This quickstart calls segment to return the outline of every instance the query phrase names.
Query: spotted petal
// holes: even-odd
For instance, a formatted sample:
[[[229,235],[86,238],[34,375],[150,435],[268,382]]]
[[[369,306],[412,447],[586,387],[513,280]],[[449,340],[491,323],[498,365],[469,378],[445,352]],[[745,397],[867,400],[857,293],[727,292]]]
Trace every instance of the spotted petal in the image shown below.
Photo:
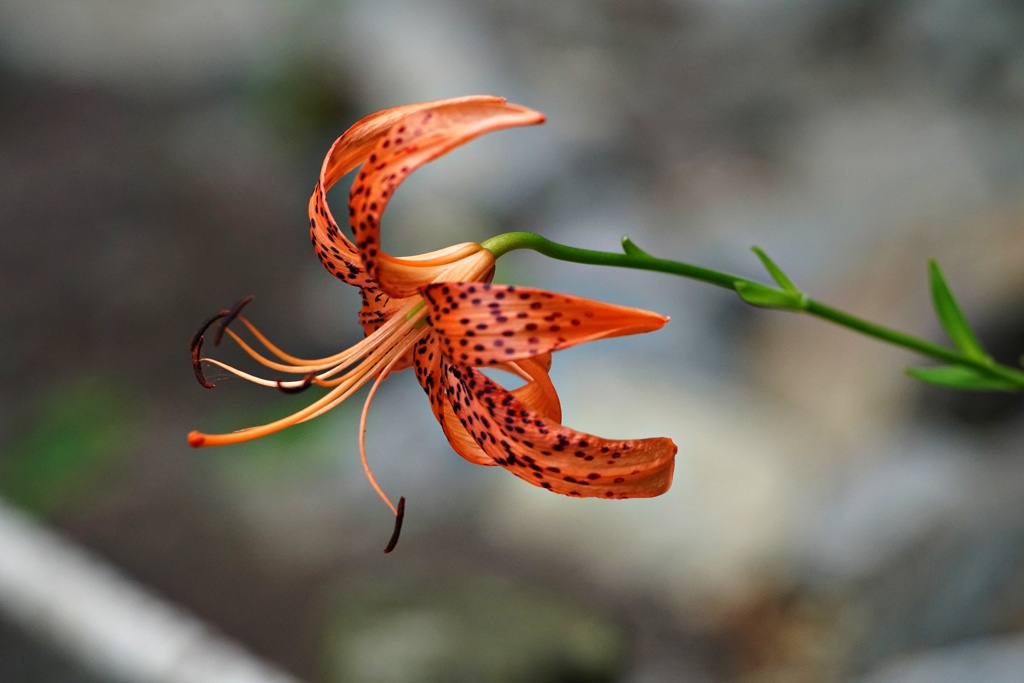
[[[677,446],[669,439],[662,437],[630,440],[609,440],[572,430],[533,410],[521,400],[474,368],[456,366],[441,358],[442,379],[447,404],[469,436],[494,464],[499,465],[528,482],[560,494],[579,497],[626,498],[657,496],[666,491],[671,483]]]
[[[466,282],[429,284],[420,290],[430,306],[428,321],[437,334],[441,350],[457,364],[480,366],[527,358],[596,339],[655,331],[668,321],[667,317],[651,312],[533,288]]]
[[[321,172],[321,182],[327,190],[338,180],[362,163],[384,135],[401,120],[416,113],[446,106],[501,106],[506,102],[505,98],[494,96],[466,96],[404,105],[369,114],[355,123],[333,144],[324,161]]]
[[[448,396],[441,365],[441,355],[436,352],[436,340],[431,333],[419,341],[413,354],[417,377],[430,399],[431,407],[450,444],[455,451],[471,462],[481,465],[495,465],[494,460],[483,451],[456,416]],[[526,383],[510,392],[533,410],[547,418],[558,422],[561,418],[561,406],[556,392],[548,375],[551,363],[550,354],[505,364],[501,367],[525,379]]]
[[[328,270],[344,281],[361,287],[373,284],[362,265],[357,250],[339,228],[326,200],[326,193],[336,182],[365,161],[383,136],[400,121],[416,113],[444,106],[501,106],[505,99],[492,96],[470,96],[400,106],[374,113],[358,121],[333,143],[323,162],[319,178],[309,202],[310,234],[316,253]]]
[[[404,297],[414,294],[418,285],[437,279],[446,264],[439,264],[437,272],[426,273],[418,283],[410,283],[400,276],[403,259],[384,254],[380,245],[380,218],[397,186],[418,167],[483,134],[506,128],[541,123],[545,117],[538,112],[493,98],[462,98],[436,102],[430,107],[403,113],[377,142],[354,181],[349,200],[349,211],[355,246],[367,275],[393,296]]]

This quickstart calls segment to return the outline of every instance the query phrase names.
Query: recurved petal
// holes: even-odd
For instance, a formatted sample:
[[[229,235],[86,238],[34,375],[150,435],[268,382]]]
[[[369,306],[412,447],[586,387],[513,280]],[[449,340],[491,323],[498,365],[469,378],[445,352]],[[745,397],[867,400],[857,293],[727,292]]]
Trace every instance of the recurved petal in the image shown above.
[[[437,335],[441,350],[457,364],[480,366],[531,357],[597,339],[648,332],[659,329],[668,321],[667,317],[645,310],[611,304],[539,289],[506,285],[449,282],[429,285],[420,289],[430,308],[427,319]]]
[[[398,117],[369,153],[353,184],[349,201],[349,213],[355,244],[368,275],[376,280],[378,268],[388,269],[393,261],[381,262],[380,220],[387,203],[400,183],[418,167],[483,134],[506,128],[540,123],[545,119],[539,112],[491,98],[467,98],[433,103],[431,107],[405,112]],[[381,285],[387,289],[386,279]]]
[[[397,123],[407,117],[418,112],[450,106],[499,106],[505,103],[505,98],[494,96],[466,96],[398,106],[373,113],[357,121],[337,139],[330,149],[323,163],[321,173],[321,183],[328,189],[339,179],[365,161],[382,136]]]
[[[439,421],[446,438],[453,450],[467,460],[477,465],[492,466],[497,464],[493,458],[484,451],[455,415],[450,403],[446,401],[443,404],[443,416]]]
[[[455,414],[443,376],[440,354],[432,351],[436,345],[429,334],[419,342],[413,355],[417,377],[430,399],[432,410],[452,448],[459,454],[471,462],[481,465],[495,465],[493,458],[484,451]],[[525,384],[510,392],[532,410],[557,423],[561,418],[560,402],[548,375],[551,362],[550,355],[506,364],[502,368],[527,380]]]
[[[428,332],[416,345],[413,355],[413,362],[417,379],[428,396],[432,412],[439,423],[451,447],[460,455],[474,464],[489,466],[495,464],[492,458],[484,452],[455,416],[450,402],[447,396],[441,364],[441,356],[436,350],[436,343],[432,333]]]
[[[341,231],[327,204],[325,188],[321,180],[315,187],[309,202],[310,238],[316,254],[328,271],[345,282],[360,287],[374,286],[374,281],[368,277],[355,247]]]
[[[515,372],[528,381],[524,384],[510,391],[514,396],[525,404],[532,410],[547,419],[557,423],[561,422],[562,415],[560,401],[548,373],[551,366],[551,357],[549,353],[534,358],[524,359],[507,364],[510,370]]]
[[[657,496],[670,488],[677,448],[670,439],[660,437],[628,440],[609,440],[572,430],[531,410],[524,402],[473,368],[454,366],[442,359],[440,365],[447,398],[453,412],[469,436],[492,461],[528,482],[560,494],[579,497],[626,498]]]
[[[310,236],[318,257],[329,271],[347,283],[362,287],[373,284],[373,279],[368,277],[355,247],[339,228],[327,202],[326,193],[342,177],[367,160],[379,142],[391,128],[404,119],[418,113],[437,109],[458,108],[502,107],[505,99],[492,96],[470,96],[400,106],[370,114],[354,124],[333,143],[322,164],[320,176],[309,201]]]

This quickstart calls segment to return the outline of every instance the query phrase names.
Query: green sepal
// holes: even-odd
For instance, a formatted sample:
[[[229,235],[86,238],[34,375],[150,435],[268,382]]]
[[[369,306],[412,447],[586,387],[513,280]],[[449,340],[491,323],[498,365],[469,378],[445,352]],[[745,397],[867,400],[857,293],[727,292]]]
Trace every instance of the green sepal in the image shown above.
[[[949,365],[923,368],[906,368],[905,373],[911,377],[932,384],[960,389],[983,390],[1019,391],[1021,387],[1016,383],[982,371],[966,366]]]
[[[766,253],[756,246],[750,247],[758,257],[766,269],[778,285],[788,292],[797,293],[800,291],[783,271],[768,257]]]
[[[968,357],[977,360],[987,360],[988,356],[975,335],[952,294],[936,261],[932,258],[929,262],[929,272],[931,291],[935,311],[940,323],[952,342]]]
[[[621,241],[624,254],[633,257],[642,257],[651,258],[651,255],[640,248],[627,236],[623,236]]]
[[[802,292],[780,289],[757,283],[745,281],[736,281],[734,285],[735,290],[746,303],[760,307],[790,310],[804,310],[806,302],[806,297]]]

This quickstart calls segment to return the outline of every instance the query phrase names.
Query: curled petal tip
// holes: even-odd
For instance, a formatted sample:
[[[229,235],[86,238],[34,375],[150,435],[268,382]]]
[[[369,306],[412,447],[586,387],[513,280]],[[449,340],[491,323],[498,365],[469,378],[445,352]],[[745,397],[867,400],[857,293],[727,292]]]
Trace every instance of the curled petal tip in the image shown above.
[[[542,112],[517,104],[504,102],[504,108],[515,112],[521,119],[521,125],[532,125],[544,123],[547,117]]]
[[[197,431],[193,431],[188,434],[188,442],[191,447],[197,448],[203,446],[205,443],[206,439],[205,435]]]
[[[532,123],[537,124],[541,124],[546,122],[546,115],[541,112],[535,110],[529,109],[524,108],[529,115],[532,120]]]

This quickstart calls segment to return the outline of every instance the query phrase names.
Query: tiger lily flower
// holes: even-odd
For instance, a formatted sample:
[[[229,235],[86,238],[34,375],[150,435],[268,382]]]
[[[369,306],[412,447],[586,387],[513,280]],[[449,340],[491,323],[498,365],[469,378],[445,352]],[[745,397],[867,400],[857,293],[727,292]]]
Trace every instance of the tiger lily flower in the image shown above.
[[[374,380],[363,407],[359,436],[360,457],[372,486],[400,519],[404,501],[395,506],[379,487],[368,467],[365,446],[366,415],[378,386],[390,373],[411,367],[430,399],[432,410],[454,450],[472,463],[501,466],[534,485],[571,496],[615,498],[655,496],[670,486],[676,446],[668,439],[606,440],[562,427],[560,402],[548,375],[553,351],[595,339],[657,330],[668,320],[658,314],[530,288],[491,284],[495,256],[479,244],[464,243],[419,256],[393,257],[380,246],[380,218],[395,189],[414,169],[487,132],[543,122],[543,114],[491,97],[467,97],[398,107],[365,117],[343,134],[328,151],[309,204],[310,234],[317,256],[332,274],[362,291],[360,321],[366,337],[353,347],[322,359],[298,359],[275,346],[235,308],[215,315],[193,338],[193,360],[199,382],[210,387],[201,367],[204,361],[259,384],[293,392],[315,385],[329,389],[323,396],[294,414],[271,423],[226,434],[189,433],[191,446],[225,445],[258,438],[325,413]],[[212,323],[219,323],[216,341],[225,333],[255,360],[272,371],[296,377],[288,380],[259,377],[202,354],[203,333]],[[327,204],[326,191],[338,180],[361,164],[348,197],[352,242],[342,234]],[[489,366],[518,375],[526,384],[509,391],[479,370]],[[237,318],[262,350],[227,326]]]

